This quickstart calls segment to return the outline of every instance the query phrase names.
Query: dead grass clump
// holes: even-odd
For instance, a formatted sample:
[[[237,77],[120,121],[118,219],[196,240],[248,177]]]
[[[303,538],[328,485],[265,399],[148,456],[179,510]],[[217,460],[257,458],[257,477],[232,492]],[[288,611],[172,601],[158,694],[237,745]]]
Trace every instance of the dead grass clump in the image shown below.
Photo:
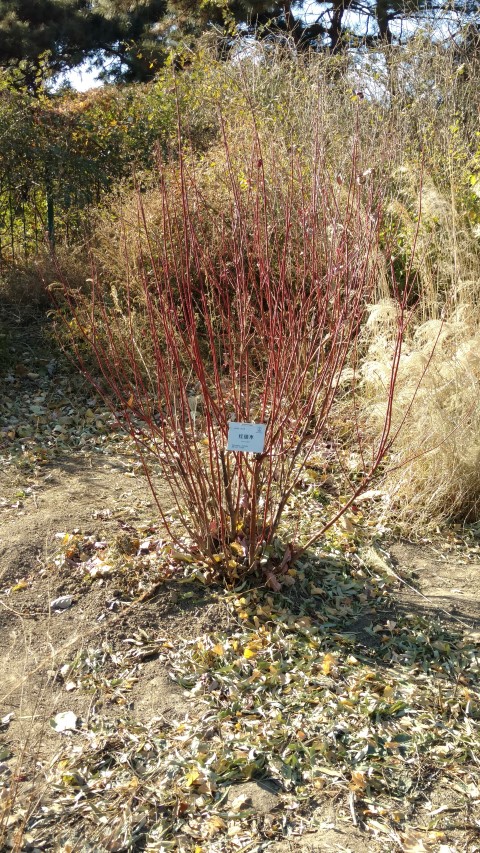
[[[415,276],[416,326],[403,350],[395,395],[395,429],[399,429],[386,481],[391,498],[392,519],[401,525],[407,522],[409,531],[431,529],[448,520],[474,521],[480,515],[480,412],[478,408],[480,373],[480,257],[475,220],[468,208],[468,196],[460,194],[459,174],[450,173],[450,188],[441,182],[439,175],[426,171],[419,177],[407,166],[394,175],[398,194],[389,204],[388,212],[396,224],[397,257],[393,262],[406,269],[410,265]],[[366,329],[368,349],[363,371],[367,418],[372,429],[376,430],[382,409],[377,396],[383,393],[389,352],[394,340],[395,308],[387,299],[372,306]]]
[[[453,312],[466,312],[471,323],[474,317],[480,317],[478,310],[480,303],[480,256],[475,221],[459,193],[459,188],[452,187],[448,194],[440,185],[436,175],[425,171],[418,175],[412,167],[404,166],[393,174],[397,193],[388,206],[388,214],[395,223],[398,259],[404,268],[411,264],[416,275],[417,317],[422,322],[442,316],[453,316]]]
[[[389,463],[386,484],[390,497],[390,516],[397,525],[408,525],[408,530],[428,531],[448,520],[474,521],[480,517],[480,411],[477,403],[480,398],[480,333],[477,328],[467,325],[465,318],[453,316],[450,321],[430,320],[419,325],[404,348],[397,379],[394,412],[394,429],[399,429]],[[363,367],[368,419],[374,430],[379,428],[383,407],[377,400],[387,378],[388,351],[391,346],[390,324],[392,309],[388,306],[376,306],[370,317],[370,329],[374,328],[374,339]]]

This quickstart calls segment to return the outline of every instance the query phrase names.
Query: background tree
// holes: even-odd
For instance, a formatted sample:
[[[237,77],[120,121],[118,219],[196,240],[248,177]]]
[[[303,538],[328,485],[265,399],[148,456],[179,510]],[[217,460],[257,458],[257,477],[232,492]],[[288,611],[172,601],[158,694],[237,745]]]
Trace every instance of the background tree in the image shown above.
[[[120,68],[126,77],[141,79],[152,76],[163,57],[161,44],[151,37],[153,28],[166,14],[166,0],[150,0],[146,3],[139,2],[129,5],[106,0],[94,5],[88,0],[0,0],[0,67],[14,69],[16,80],[31,89],[36,89],[47,76],[54,76],[77,66],[89,59],[101,64],[112,63],[113,73],[118,75]]]
[[[428,29],[437,23],[440,37],[462,40],[461,32],[468,26],[477,34],[480,23],[480,7],[477,0],[455,0],[447,5],[443,0],[357,0],[335,0],[313,4],[303,0],[294,3],[289,0],[210,0],[200,3],[195,0],[170,0],[170,6],[174,13],[178,32],[198,35],[212,29],[224,35],[223,45],[225,54],[235,45],[239,34],[245,37],[281,42],[287,40],[298,50],[335,53],[362,46],[399,45],[408,41],[419,26]]]
[[[469,22],[475,31],[479,28],[479,0],[453,0],[447,11],[442,0],[339,0],[311,5],[304,0],[293,4],[290,0],[150,0],[128,3],[124,0],[99,0],[94,4],[89,0],[0,0],[0,67],[14,69],[17,81],[34,91],[47,76],[54,76],[89,60],[100,68],[104,79],[115,82],[146,81],[154,77],[170,52],[182,53],[182,46],[193,47],[197,37],[212,29],[223,37],[222,49],[227,55],[239,36],[293,42],[297,49],[336,52],[360,45],[391,44],[402,42],[412,31],[412,27],[399,28],[398,21],[430,22],[440,15],[453,28]]]

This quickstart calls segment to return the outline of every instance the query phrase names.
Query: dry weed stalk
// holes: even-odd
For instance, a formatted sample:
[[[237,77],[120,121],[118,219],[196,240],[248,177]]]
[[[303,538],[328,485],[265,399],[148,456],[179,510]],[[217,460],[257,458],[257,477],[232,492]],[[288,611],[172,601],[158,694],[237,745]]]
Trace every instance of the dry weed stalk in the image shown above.
[[[291,556],[291,548],[275,564],[268,558],[283,513],[307,461],[328,429],[347,367],[357,374],[356,341],[380,274],[386,275],[379,246],[383,189],[362,164],[357,134],[352,134],[349,173],[335,177],[328,168],[319,110],[312,132],[313,144],[308,156],[291,145],[286,169],[277,171],[253,119],[253,140],[248,157],[241,162],[223,125],[226,200],[214,213],[202,194],[195,163],[185,155],[180,133],[177,164],[159,165],[158,195],[162,212],[160,227],[152,232],[139,192],[135,269],[131,263],[131,245],[124,245],[127,275],[122,292],[107,293],[94,273],[88,305],[67,289],[65,293],[76,332],[71,338],[79,363],[115,409],[121,412],[126,428],[135,440],[154,494],[153,459],[171,490],[182,535],[158,499],[158,510],[171,536],[182,548],[208,555],[230,581],[262,564],[269,584],[276,588]],[[363,474],[351,488],[351,498],[333,515],[337,519],[368,484],[389,447],[392,400],[406,316],[407,291],[400,297],[392,280],[397,334],[385,390],[387,403],[380,437],[367,449],[356,419],[353,393],[352,428],[363,463]],[[265,452],[257,455],[226,451],[229,421],[266,424]],[[86,341],[103,376],[96,381],[82,353]],[[334,521],[334,517],[310,539],[317,539]]]

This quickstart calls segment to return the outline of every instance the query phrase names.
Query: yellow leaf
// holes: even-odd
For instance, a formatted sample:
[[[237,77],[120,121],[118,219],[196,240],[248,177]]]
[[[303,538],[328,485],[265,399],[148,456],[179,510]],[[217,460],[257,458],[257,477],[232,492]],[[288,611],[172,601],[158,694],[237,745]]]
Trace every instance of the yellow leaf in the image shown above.
[[[257,652],[251,648],[247,646],[244,650],[243,655],[246,659],[249,659],[254,658]]]
[[[212,649],[212,653],[218,656],[223,656],[225,651],[223,645],[219,644],[216,644]]]
[[[193,769],[187,774],[186,779],[187,786],[191,787],[193,785],[196,783],[200,776],[200,774],[198,770],[197,769]]]
[[[312,585],[310,588],[310,593],[313,595],[320,595],[325,594],[325,590],[319,587]]]
[[[79,774],[75,772],[66,773],[62,774],[62,780],[64,784],[70,786],[79,787],[83,784],[83,780]]]
[[[339,699],[339,705],[352,708],[355,707],[355,702],[347,697],[343,697]]]
[[[336,658],[330,653],[326,653],[323,660],[322,665],[322,670],[325,675],[329,675],[332,669],[337,663]]]

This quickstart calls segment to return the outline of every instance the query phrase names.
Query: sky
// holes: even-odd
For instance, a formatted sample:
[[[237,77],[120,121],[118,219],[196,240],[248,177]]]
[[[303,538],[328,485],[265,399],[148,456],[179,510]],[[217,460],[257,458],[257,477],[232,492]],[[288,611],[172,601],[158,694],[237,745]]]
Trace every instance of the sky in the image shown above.
[[[57,81],[57,86],[61,86],[65,82],[69,82],[72,87],[79,92],[83,92],[93,88],[101,87],[102,81],[98,80],[98,69],[90,69],[90,63],[85,63],[82,65],[61,76]]]

